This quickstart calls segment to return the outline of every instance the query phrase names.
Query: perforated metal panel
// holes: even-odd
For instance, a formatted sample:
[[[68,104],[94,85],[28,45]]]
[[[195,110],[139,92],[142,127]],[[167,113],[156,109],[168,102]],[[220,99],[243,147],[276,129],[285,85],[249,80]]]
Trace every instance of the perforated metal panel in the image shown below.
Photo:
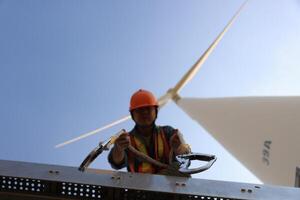
[[[76,183],[64,182],[42,181],[44,180],[25,178],[13,177],[1,176],[0,179],[1,180],[0,185],[0,192],[11,193],[27,195],[48,196],[54,196],[66,199],[112,199],[104,192],[108,190],[98,185],[80,184]]]
[[[226,198],[214,197],[210,196],[192,195],[183,195],[166,193],[152,192],[137,190],[132,190],[124,189],[120,197],[115,199],[132,200],[132,199],[139,200],[154,200],[152,199],[159,200],[204,200],[232,200],[234,199]]]
[[[119,172],[104,173],[80,173],[76,167],[69,167],[21,162],[0,160],[0,199],[11,200],[63,200],[61,199],[85,200],[150,200],[154,199],[159,200],[166,200],[170,199],[175,200],[264,200],[268,199],[277,200],[299,199],[300,195],[300,189],[292,188],[286,188],[263,185],[259,185],[207,180],[188,178],[143,174]]]
[[[172,199],[185,200],[234,200],[229,198],[222,198],[209,196],[193,195],[182,195],[176,194],[142,190],[135,190],[123,188],[109,188],[98,185],[82,184],[67,182],[57,182],[45,181],[37,179],[1,176],[1,192],[23,194],[24,196],[29,195],[36,195],[42,197],[49,197],[53,196],[65,199],[89,199],[94,200],[101,199],[140,200],[151,200],[153,199],[160,200]],[[109,195],[109,189],[111,193]]]
[[[58,189],[59,187],[58,193],[63,196],[68,197],[74,197],[94,199],[104,199],[105,195],[104,193],[104,189],[100,186],[94,185],[81,184],[73,183],[69,183],[63,182],[58,184]]]
[[[11,177],[1,176],[1,191],[23,192],[34,193],[41,193],[45,192],[45,183],[42,181],[37,179],[21,178],[15,177]]]

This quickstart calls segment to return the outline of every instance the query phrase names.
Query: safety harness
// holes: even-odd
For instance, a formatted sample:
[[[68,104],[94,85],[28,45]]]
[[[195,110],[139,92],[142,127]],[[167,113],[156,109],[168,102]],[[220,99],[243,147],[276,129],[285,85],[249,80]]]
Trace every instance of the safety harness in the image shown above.
[[[154,134],[153,133],[154,149],[154,160],[158,161],[162,163],[166,163],[169,164],[170,156],[170,145],[169,145],[164,131],[162,127],[158,127],[158,131]],[[159,167],[148,162],[144,160],[138,159],[137,160],[137,156],[131,151],[128,151],[128,160],[129,168],[131,172],[148,173],[157,173],[163,167]],[[132,147],[136,149],[140,152],[150,157],[150,150],[141,139],[133,134],[130,134],[130,139]]]

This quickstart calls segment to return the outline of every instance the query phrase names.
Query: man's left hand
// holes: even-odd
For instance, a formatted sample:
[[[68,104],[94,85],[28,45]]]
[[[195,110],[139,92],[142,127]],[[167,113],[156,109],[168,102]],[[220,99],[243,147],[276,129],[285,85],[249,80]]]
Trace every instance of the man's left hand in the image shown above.
[[[187,154],[191,152],[191,150],[188,144],[183,144],[180,140],[178,135],[177,133],[175,134],[170,138],[170,142],[171,148],[173,148],[175,155],[178,155]]]

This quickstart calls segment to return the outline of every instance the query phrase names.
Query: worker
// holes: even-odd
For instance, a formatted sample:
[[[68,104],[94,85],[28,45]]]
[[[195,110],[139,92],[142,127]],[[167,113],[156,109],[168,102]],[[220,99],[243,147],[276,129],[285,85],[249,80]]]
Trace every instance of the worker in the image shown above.
[[[140,159],[127,149],[130,145],[140,152],[145,154],[155,160],[168,165],[175,161],[175,156],[178,155],[190,153],[190,148],[187,144],[183,144],[180,134],[177,129],[175,129],[170,126],[157,126],[155,123],[158,112],[158,103],[154,95],[150,92],[146,90],[140,89],[132,95],[130,102],[130,106],[129,110],[132,118],[135,123],[134,128],[129,133],[127,132],[122,133],[116,140],[114,146],[111,150],[108,156],[108,160],[113,169],[120,169],[126,167],[129,172],[160,174],[166,170]]]

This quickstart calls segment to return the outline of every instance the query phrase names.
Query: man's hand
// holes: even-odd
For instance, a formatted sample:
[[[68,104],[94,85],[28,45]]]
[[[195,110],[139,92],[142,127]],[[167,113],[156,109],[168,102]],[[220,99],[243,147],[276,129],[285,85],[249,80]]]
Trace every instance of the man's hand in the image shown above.
[[[116,139],[114,145],[115,145],[113,149],[112,150],[112,157],[113,161],[117,164],[119,164],[123,161],[125,154],[124,150],[130,145],[130,141],[129,134],[126,132],[124,132]]]
[[[175,155],[178,155],[187,154],[191,152],[191,150],[188,144],[184,144],[181,142],[179,137],[177,133],[175,133],[170,139],[170,144],[174,151]]]
[[[125,150],[130,144],[129,134],[126,132],[122,133],[115,141],[115,147],[117,151],[121,152]]]

